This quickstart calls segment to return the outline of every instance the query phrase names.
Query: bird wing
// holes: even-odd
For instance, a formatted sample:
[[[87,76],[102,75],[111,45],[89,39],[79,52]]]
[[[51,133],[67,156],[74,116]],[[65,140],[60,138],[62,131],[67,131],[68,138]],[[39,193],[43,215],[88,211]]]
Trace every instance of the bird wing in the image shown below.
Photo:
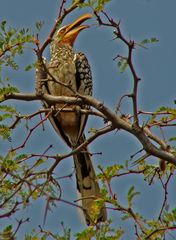
[[[76,81],[76,88],[77,92],[83,95],[92,95],[92,76],[90,66],[86,57],[85,54],[79,52],[75,54],[74,59],[76,69],[76,73],[75,77]],[[58,119],[58,117],[53,114],[49,117],[49,118],[52,125],[57,133],[59,134],[69,147],[73,147],[72,144],[67,136],[63,130],[61,125]],[[87,120],[87,115],[85,114],[81,114],[79,112],[79,108],[75,108],[75,112],[76,111],[78,110],[78,114],[80,114],[79,120],[79,130],[77,140],[78,144],[79,140],[83,133]],[[49,86],[47,81],[45,81],[45,83],[43,87],[44,92],[52,95],[52,93]],[[87,106],[83,106],[80,108],[86,109],[90,108]],[[44,103],[45,107],[50,107],[45,103]]]
[[[92,77],[91,68],[86,57],[84,53],[78,52],[80,53],[76,53],[74,59],[76,67],[76,82],[78,94],[79,93],[83,95],[92,95]]]
[[[84,53],[78,52],[80,53],[76,53],[74,58],[76,69],[76,80],[77,92],[82,95],[87,95],[91,96],[92,94],[92,85],[93,87],[92,80],[92,75],[90,66],[86,57]],[[80,127],[78,137],[78,142],[82,135],[87,121],[87,115],[83,114],[81,116],[80,123]],[[90,107],[86,106],[82,106],[83,109],[87,109]]]

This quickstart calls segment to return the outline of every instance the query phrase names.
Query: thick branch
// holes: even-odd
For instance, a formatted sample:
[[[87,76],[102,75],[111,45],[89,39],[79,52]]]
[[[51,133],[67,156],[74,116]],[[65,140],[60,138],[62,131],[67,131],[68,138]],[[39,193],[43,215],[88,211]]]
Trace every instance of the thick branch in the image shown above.
[[[89,96],[80,96],[82,95],[78,96],[81,97],[86,104],[91,106],[95,108],[104,114],[107,118],[107,119],[111,121],[114,127],[128,131],[130,133],[136,137],[140,142],[147,153],[174,164],[175,166],[176,164],[176,157],[172,154],[169,152],[168,152],[156,147],[149,139],[146,134],[144,129],[138,126],[134,125],[117,115],[113,112],[101,102]]]
[[[74,97],[58,96],[54,96],[47,94],[43,94],[27,93],[12,93],[5,96],[5,100],[9,100],[11,99],[15,100],[32,101],[36,100],[45,101],[50,105],[58,103],[63,103],[72,104],[74,103],[80,105],[78,104],[83,104],[81,99],[76,98]]]
[[[176,157],[171,153],[156,147],[149,139],[147,135],[144,128],[131,124],[128,119],[123,117],[123,118],[113,112],[106,106],[101,102],[90,96],[80,95],[78,93],[78,98],[72,97],[54,96],[46,94],[40,95],[32,94],[34,93],[30,94],[13,93],[6,96],[5,97],[6,100],[11,99],[30,101],[37,100],[42,100],[46,101],[50,105],[58,103],[63,103],[72,104],[85,105],[85,104],[93,107],[99,111],[104,115],[105,115],[108,120],[112,122],[113,127],[120,129],[122,129],[130,133],[135,136],[140,142],[147,153],[174,164],[175,166],[176,164]]]

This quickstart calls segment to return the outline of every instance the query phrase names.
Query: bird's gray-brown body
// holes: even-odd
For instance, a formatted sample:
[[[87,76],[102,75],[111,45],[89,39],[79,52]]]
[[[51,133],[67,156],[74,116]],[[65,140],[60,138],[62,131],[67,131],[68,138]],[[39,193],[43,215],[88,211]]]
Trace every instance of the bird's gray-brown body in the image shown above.
[[[53,80],[50,75],[44,89],[50,94],[57,96],[73,96],[74,94],[72,90],[64,85],[67,84],[75,91],[81,94],[88,95],[92,95],[92,79],[90,67],[84,54],[81,53],[75,54],[71,45],[58,43],[56,38],[52,43],[51,48],[51,60],[47,67],[49,72],[54,78]],[[103,206],[99,211],[97,219],[95,219],[95,200],[101,196],[99,185],[96,179],[96,175],[92,163],[90,155],[86,147],[73,156],[75,165],[77,184],[77,188],[81,196],[80,198],[82,203],[83,210],[87,224],[94,224],[94,223],[106,220],[106,210]],[[69,106],[61,104],[57,104],[55,109],[67,108],[71,108],[74,110],[69,112],[60,111],[56,114],[51,116],[50,120],[54,128],[67,144],[67,145],[73,149],[75,148],[85,141],[85,137],[83,133],[87,118],[85,115],[81,114],[75,105]]]

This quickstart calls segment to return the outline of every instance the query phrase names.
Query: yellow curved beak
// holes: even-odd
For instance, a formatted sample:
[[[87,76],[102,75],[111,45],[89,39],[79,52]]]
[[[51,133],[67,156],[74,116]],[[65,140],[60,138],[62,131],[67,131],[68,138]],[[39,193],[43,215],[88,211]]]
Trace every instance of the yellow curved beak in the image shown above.
[[[77,20],[76,20],[72,23],[65,26],[60,29],[58,33],[62,43],[66,43],[71,45],[72,46],[76,38],[80,31],[82,31],[84,29],[90,27],[87,25],[81,25],[83,22],[93,17],[92,16],[92,15],[88,13],[81,15]]]

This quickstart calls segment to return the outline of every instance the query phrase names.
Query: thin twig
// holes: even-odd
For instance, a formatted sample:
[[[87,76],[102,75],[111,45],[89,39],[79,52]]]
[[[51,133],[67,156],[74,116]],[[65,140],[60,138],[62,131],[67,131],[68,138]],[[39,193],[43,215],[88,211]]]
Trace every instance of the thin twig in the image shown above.
[[[97,130],[97,132],[95,134],[88,138],[80,145],[76,148],[70,152],[66,154],[61,155],[56,157],[56,161],[55,162],[52,166],[48,171],[49,176],[54,170],[60,162],[62,160],[69,157],[74,155],[75,154],[79,152],[83,149],[93,141],[100,136],[105,134],[114,130],[115,129],[111,126],[108,126],[102,129]]]
[[[30,130],[26,138],[23,143],[19,146],[15,148],[14,148],[11,150],[12,152],[17,150],[21,148],[24,148],[33,131],[37,128],[42,124],[43,124],[44,121],[46,121],[51,113],[51,111],[44,117],[46,118],[44,118],[37,124],[32,128]]]
[[[58,19],[61,17],[64,5],[66,2],[66,0],[62,0],[62,2],[60,6],[59,14],[58,15]]]
[[[164,183],[163,182],[159,174],[159,177],[161,182],[164,190],[164,198],[163,202],[159,215],[158,219],[161,220],[162,220],[162,214],[167,202],[168,196],[168,185],[173,175],[173,172],[171,172],[168,177],[167,181]]]
[[[169,227],[170,226],[156,229],[153,231],[147,236],[144,238],[147,240],[149,239],[150,240],[152,236],[160,232],[165,232],[169,230],[176,230],[176,226],[171,226]]]
[[[17,220],[18,224],[15,231],[14,230],[13,237],[17,234],[17,233],[22,224],[27,223],[25,222],[29,222],[29,218],[24,219],[26,220],[20,219],[22,220]]]

